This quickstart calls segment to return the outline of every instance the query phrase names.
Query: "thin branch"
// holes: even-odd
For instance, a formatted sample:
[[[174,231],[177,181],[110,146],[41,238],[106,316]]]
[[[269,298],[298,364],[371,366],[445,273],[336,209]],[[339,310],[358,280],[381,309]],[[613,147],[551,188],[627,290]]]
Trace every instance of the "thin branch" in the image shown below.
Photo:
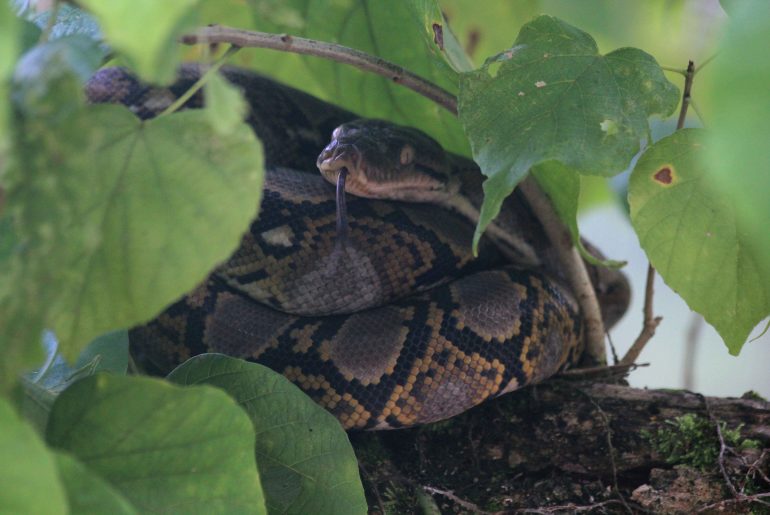
[[[412,73],[397,65],[388,61],[345,46],[283,34],[274,34],[243,30],[216,25],[197,29],[194,33],[183,35],[180,42],[190,45],[196,44],[227,43],[241,47],[266,48],[299,54],[316,56],[354,66],[362,70],[380,75],[406,87],[432,100],[457,116],[457,101],[454,95],[417,75]]]
[[[618,499],[611,499],[596,503],[582,506],[574,504],[560,505],[537,508],[532,508],[518,509],[513,513],[522,514],[547,515],[562,512],[572,513],[593,512],[600,508],[606,507],[610,505],[619,504],[623,504]]]
[[[653,313],[654,280],[655,276],[655,271],[651,264],[648,264],[648,268],[645,292],[645,300],[643,309],[644,319],[642,330],[637,338],[621,360],[619,365],[629,365],[635,362],[648,342],[654,335],[657,328],[663,317],[655,317]]]
[[[488,514],[489,512],[484,511],[476,505],[468,501],[466,501],[456,496],[453,492],[439,489],[429,486],[423,486],[422,489],[427,493],[431,495],[440,495],[447,498],[459,506],[474,513],[481,514]]]
[[[649,366],[649,363],[633,363],[626,365],[603,365],[599,366],[570,369],[559,373],[555,378],[562,378],[566,380],[572,380],[593,379],[615,377],[625,377],[632,371],[638,368]]]
[[[615,449],[612,440],[612,431],[609,417],[594,398],[587,393],[581,390],[579,390],[582,394],[586,396],[596,409],[602,419],[606,429],[605,434],[612,474],[613,486],[614,491],[620,501],[623,505],[625,509],[629,514],[633,514],[633,512],[620,491],[619,487],[618,478],[617,467],[615,459]]]
[[[203,87],[213,74],[217,73],[229,58],[240,50],[240,47],[232,46],[214,63],[213,63],[199,79],[162,112],[157,116],[160,117],[176,112],[180,108],[199,90]]]
[[[763,503],[762,499],[766,498],[770,498],[770,492],[762,493],[750,495],[741,495],[736,498],[724,500],[704,506],[698,509],[698,513],[703,512],[710,512],[723,511],[725,507],[733,505],[738,505],[746,503]]]
[[[457,100],[454,95],[421,77],[385,60],[345,46],[298,37],[243,30],[220,26],[208,26],[182,36],[181,42],[188,45],[197,44],[228,43],[238,47],[268,48],[288,52],[319,57],[354,66],[362,70],[380,75],[409,88],[442,106],[457,116]],[[551,203],[533,180],[527,178],[521,183],[522,191],[538,217],[558,254],[586,321],[587,354],[598,363],[606,363],[606,352],[604,346],[604,330],[597,299],[582,259],[572,243],[568,232],[556,214]]]
[[[721,425],[714,415],[712,411],[709,403],[705,396],[699,395],[703,402],[708,416],[713,425],[714,425],[720,446],[717,462],[721,473],[728,488],[735,499],[742,495],[737,491],[726,470],[725,465],[725,454],[727,447],[722,431]]]
[[[655,268],[649,263],[646,283],[644,309],[643,307],[644,319],[643,326],[639,335],[619,364],[627,365],[636,361],[649,340],[653,337],[662,317],[654,317],[653,304]],[[681,130],[684,126],[688,108],[691,102],[691,93],[695,70],[694,62],[690,60],[685,73],[685,82],[683,90],[682,100],[676,130]]]
[[[528,176],[518,186],[528,202],[536,216],[542,224],[548,238],[558,253],[560,262],[565,268],[565,274],[581,308],[585,323],[586,353],[596,364],[606,364],[606,351],[604,343],[604,336],[605,332],[598,301],[584,263],[577,249],[572,243],[570,233],[558,217],[548,197],[540,188],[532,177]]]

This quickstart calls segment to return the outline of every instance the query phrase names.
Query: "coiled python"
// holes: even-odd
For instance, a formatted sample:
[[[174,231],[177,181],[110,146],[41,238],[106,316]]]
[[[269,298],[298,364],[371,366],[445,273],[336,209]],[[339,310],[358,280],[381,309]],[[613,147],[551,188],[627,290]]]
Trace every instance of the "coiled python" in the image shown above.
[[[225,76],[242,89],[251,109],[248,121],[264,143],[267,169],[264,198],[259,216],[244,236],[240,248],[198,287],[147,324],[130,330],[131,351],[139,365],[149,371],[164,374],[189,357],[204,352],[218,352],[258,362],[280,372],[338,417],[345,428],[392,429],[446,419],[488,399],[549,377],[579,358],[583,341],[579,310],[557,267],[553,252],[525,202],[514,194],[506,203],[497,224],[495,243],[483,237],[476,260],[469,249],[474,226],[466,211],[480,205],[481,175],[472,163],[448,154],[421,132],[378,122],[351,122],[355,115],[258,75],[235,69],[225,69]],[[182,67],[178,81],[169,88],[147,88],[122,69],[103,69],[87,83],[86,93],[92,102],[123,102],[142,118],[153,117],[185,91],[201,74],[196,66]],[[349,186],[364,196],[378,196],[394,167],[407,167],[412,174],[385,188],[407,201],[418,188],[433,194],[427,204],[366,199],[349,195],[343,231],[339,226],[335,189],[317,171],[315,162],[334,181],[342,167],[350,172]],[[607,326],[620,319],[628,304],[629,288],[625,278],[617,272],[590,267]],[[463,201],[455,211],[432,205],[459,194]],[[196,94],[186,107],[200,107],[202,99]],[[319,155],[333,132],[333,142]]]

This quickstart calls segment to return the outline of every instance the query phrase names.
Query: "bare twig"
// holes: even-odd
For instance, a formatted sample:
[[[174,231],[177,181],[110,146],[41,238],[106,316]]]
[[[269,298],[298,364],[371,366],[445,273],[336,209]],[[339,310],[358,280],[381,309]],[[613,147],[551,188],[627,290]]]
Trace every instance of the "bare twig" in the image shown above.
[[[613,485],[613,489],[618,498],[628,513],[633,514],[633,511],[626,501],[620,491],[617,476],[617,468],[615,458],[615,449],[612,440],[612,431],[609,418],[602,408],[594,398],[584,391],[580,390],[581,393],[586,396],[596,409],[603,421],[606,429],[605,433],[612,474]]]
[[[691,98],[691,91],[695,73],[694,61],[689,61],[685,76],[685,82],[683,90],[682,104],[680,110],[680,112],[677,124],[677,131],[683,128],[689,105]]]
[[[197,44],[228,43],[240,47],[249,47],[266,48],[299,54],[316,56],[351,65],[363,70],[383,76],[416,92],[432,100],[457,116],[457,100],[453,94],[417,75],[412,73],[397,65],[388,61],[345,46],[283,34],[274,34],[244,30],[215,25],[198,29],[194,32],[182,36],[181,42],[188,45]]]
[[[621,504],[621,501],[615,499],[612,499],[588,505],[578,505],[572,504],[552,506],[537,508],[532,508],[518,509],[513,513],[523,514],[546,515],[562,512],[572,513],[591,512],[610,505]]]
[[[755,473],[758,474],[765,483],[770,486],[770,477],[764,472],[761,467],[763,466],[768,455],[768,449],[764,449],[760,455],[760,457],[751,464],[747,472],[747,476]]]
[[[654,336],[656,329],[662,319],[661,317],[655,317],[653,311],[653,304],[655,270],[650,263],[648,269],[645,294],[644,313],[644,320],[642,329],[639,335],[619,364],[629,364],[634,362],[639,356],[642,350],[650,339]],[[693,81],[695,73],[695,66],[693,61],[689,61],[685,74],[685,82],[683,90],[682,100],[676,130],[683,129],[689,105],[690,106],[691,101],[691,93]]]
[[[711,512],[720,511],[729,506],[753,503],[760,503],[767,504],[762,500],[770,497],[770,492],[762,493],[750,495],[741,495],[736,498],[724,500],[704,506],[698,509],[698,512]]]
[[[557,378],[571,379],[584,379],[597,377],[626,376],[632,371],[638,368],[649,366],[649,363],[632,363],[627,365],[616,365],[604,366],[606,365],[591,367],[579,368],[567,370],[558,374]]]
[[[488,514],[489,512],[484,511],[476,505],[470,502],[457,497],[453,492],[439,489],[429,486],[423,486],[422,489],[429,494],[434,495],[440,495],[450,500],[459,506],[474,513],[483,514]]]
[[[650,263],[648,267],[645,292],[645,300],[643,309],[644,319],[642,331],[621,360],[620,365],[629,365],[637,360],[642,350],[650,339],[654,336],[657,327],[661,321],[663,317],[655,317],[653,311],[653,304],[655,271]]]
[[[565,266],[565,272],[582,311],[586,327],[586,352],[597,364],[606,364],[606,352],[604,342],[605,333],[598,301],[586,269],[578,250],[572,243],[570,233],[558,217],[548,197],[539,187],[533,178],[527,177],[519,185],[520,190],[528,201],[534,213],[542,224],[548,238],[558,253],[561,264]]]
[[[721,425],[713,414],[709,403],[705,396],[699,395],[705,407],[708,416],[713,425],[715,426],[716,432],[720,446],[720,450],[718,456],[718,465],[725,482],[733,497],[736,498],[743,496],[736,489],[727,472],[725,466],[725,453],[728,446],[727,445],[723,437]]]

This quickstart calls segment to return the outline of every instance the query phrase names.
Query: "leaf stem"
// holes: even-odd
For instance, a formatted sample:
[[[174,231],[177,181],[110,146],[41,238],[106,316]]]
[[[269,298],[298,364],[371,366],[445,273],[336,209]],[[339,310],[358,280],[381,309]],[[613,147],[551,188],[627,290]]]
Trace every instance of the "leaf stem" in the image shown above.
[[[336,44],[298,37],[285,34],[274,34],[244,30],[215,25],[197,29],[195,32],[181,36],[181,42],[189,45],[203,43],[229,43],[239,47],[247,47],[266,48],[299,54],[316,56],[354,66],[362,70],[380,75],[406,87],[432,100],[457,116],[457,99],[453,94],[417,75],[391,62],[355,49]]]
[[[299,54],[316,56],[356,67],[362,70],[377,74],[404,86],[435,102],[457,116],[457,98],[451,93],[423,78],[391,62],[345,46],[283,34],[274,34],[244,30],[215,25],[201,28],[181,37],[181,43],[190,45],[197,44],[228,43],[238,47],[266,48]],[[567,276],[586,321],[587,354],[597,363],[606,363],[606,351],[604,345],[604,329],[597,298],[584,263],[574,245],[568,231],[557,215],[550,201],[534,180],[526,179],[522,182],[522,192],[540,220],[563,265],[568,272]]]
[[[697,104],[694,99],[691,98],[689,102],[690,106],[696,114],[696,115],[700,121],[701,125],[705,127],[706,125],[705,121],[702,114],[697,105]]]
[[[162,112],[157,117],[159,118],[175,112],[181,108],[197,91],[201,89],[210,78],[212,74],[217,73],[219,69],[223,66],[230,57],[240,50],[240,47],[233,45],[219,58],[206,71],[194,84]]]
[[[643,312],[644,316],[643,326],[639,335],[620,362],[621,365],[630,365],[636,361],[649,340],[653,337],[658,326],[663,318],[654,316],[653,305],[655,270],[650,262],[648,266]],[[685,72],[685,80],[679,116],[677,124],[676,130],[681,130],[684,126],[688,108],[691,102],[691,93],[695,72],[695,67],[694,62],[690,60]]]
[[[712,55],[703,61],[701,65],[700,65],[694,70],[693,75],[695,75],[698,73],[705,67],[709,64],[716,58],[719,56],[720,52],[716,52],[716,53]]]
[[[664,66],[660,66],[660,68],[666,71],[667,71],[680,74],[680,75],[685,76],[686,74],[686,70],[672,67]]]

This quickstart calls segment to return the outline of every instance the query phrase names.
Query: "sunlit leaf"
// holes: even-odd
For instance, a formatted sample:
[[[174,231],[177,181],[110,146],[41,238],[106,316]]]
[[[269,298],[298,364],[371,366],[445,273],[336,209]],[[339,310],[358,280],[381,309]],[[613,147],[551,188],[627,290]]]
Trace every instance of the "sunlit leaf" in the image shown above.
[[[17,289],[46,285],[49,327],[55,330],[65,356],[73,357],[86,342],[107,330],[131,326],[148,319],[199,282],[212,266],[228,256],[257,210],[261,191],[262,159],[259,143],[245,124],[224,136],[213,131],[204,112],[187,111],[142,122],[122,106],[99,105],[78,111],[59,124],[50,125],[38,119],[26,122],[25,173],[18,176],[8,194],[8,206],[16,213],[25,238],[26,276]]]
[[[635,167],[629,183],[629,199],[632,223],[642,246],[652,264],[671,288],[720,333],[732,354],[737,354],[753,328],[770,313],[770,274],[766,273],[751,240],[736,217],[737,206],[720,191],[713,188],[704,170],[706,133],[699,129],[684,129],[659,141],[646,150]]]

